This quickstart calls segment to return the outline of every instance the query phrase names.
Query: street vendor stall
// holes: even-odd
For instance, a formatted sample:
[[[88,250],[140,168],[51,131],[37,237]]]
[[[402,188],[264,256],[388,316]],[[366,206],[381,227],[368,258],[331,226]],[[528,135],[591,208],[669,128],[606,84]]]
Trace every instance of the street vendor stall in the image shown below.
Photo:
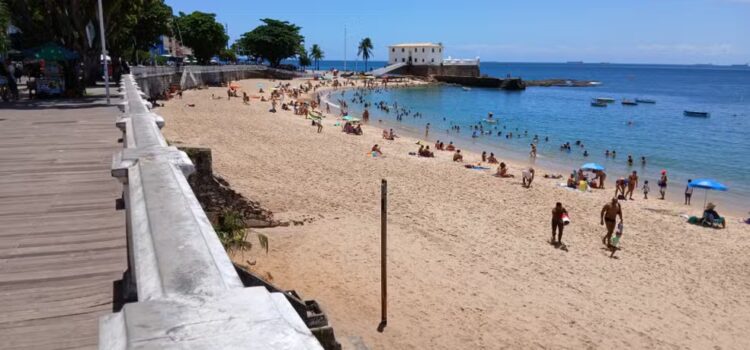
[[[56,96],[63,95],[66,90],[66,69],[71,69],[73,62],[78,58],[78,54],[54,43],[48,43],[38,47],[26,50],[24,64],[39,67],[35,70],[34,82],[36,93],[41,96]]]

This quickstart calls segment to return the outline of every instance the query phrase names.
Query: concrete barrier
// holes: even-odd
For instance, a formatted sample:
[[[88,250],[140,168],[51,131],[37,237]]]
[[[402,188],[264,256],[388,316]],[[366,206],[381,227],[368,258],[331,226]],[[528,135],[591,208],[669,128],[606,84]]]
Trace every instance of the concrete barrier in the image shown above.
[[[160,131],[163,120],[150,111],[132,75],[124,75],[121,85],[123,116],[115,123],[123,132],[123,150],[113,157],[112,175],[122,181],[128,246],[128,269],[123,277],[122,289],[123,299],[130,300],[119,311],[100,318],[99,349],[219,349],[232,348],[255,349],[323,349],[283,293],[271,292],[265,287],[245,287],[185,178],[194,171],[193,165],[185,153],[168,145]]]
[[[145,94],[151,98],[158,98],[172,86],[177,85],[182,90],[195,88],[201,86],[213,86],[235,80],[255,78],[290,79],[306,75],[302,73],[277,69],[261,65],[237,65],[215,66],[197,66],[189,65],[180,67],[160,66],[139,66],[131,67],[131,73]]]

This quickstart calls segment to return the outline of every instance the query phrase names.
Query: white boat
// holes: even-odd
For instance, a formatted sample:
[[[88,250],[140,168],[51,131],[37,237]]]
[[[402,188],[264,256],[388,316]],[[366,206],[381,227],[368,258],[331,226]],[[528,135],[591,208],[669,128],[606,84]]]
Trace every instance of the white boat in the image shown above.
[[[596,102],[603,103],[614,103],[615,101],[615,99],[614,98],[604,97],[599,97],[595,99]]]

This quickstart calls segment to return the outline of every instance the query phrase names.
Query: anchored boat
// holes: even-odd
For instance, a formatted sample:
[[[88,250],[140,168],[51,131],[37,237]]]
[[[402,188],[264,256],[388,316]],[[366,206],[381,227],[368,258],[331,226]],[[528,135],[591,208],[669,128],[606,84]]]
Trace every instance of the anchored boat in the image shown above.
[[[640,103],[651,104],[655,104],[656,102],[655,100],[649,99],[643,99],[637,98],[636,97],[635,102]]]
[[[638,105],[638,103],[636,101],[624,99],[621,103],[623,104],[621,105],[634,106]]]
[[[706,118],[710,117],[710,113],[701,111],[692,111],[686,110],[683,112],[684,116],[693,117],[699,117]]]
[[[601,103],[611,103],[615,102],[615,100],[614,98],[604,97],[598,97],[600,98],[596,98],[595,101]]]
[[[601,102],[597,100],[593,100],[591,103],[591,106],[594,107],[607,107],[608,104],[604,102]]]

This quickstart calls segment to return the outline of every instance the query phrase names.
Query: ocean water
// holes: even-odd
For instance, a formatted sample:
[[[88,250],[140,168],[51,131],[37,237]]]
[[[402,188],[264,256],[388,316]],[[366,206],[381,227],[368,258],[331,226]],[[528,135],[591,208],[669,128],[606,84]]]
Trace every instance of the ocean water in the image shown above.
[[[373,120],[381,119],[390,124],[399,124],[408,129],[423,132],[426,122],[431,124],[429,140],[453,141],[462,147],[497,153],[500,158],[527,159],[530,144],[535,134],[540,138],[538,164],[568,172],[586,162],[596,162],[606,166],[609,179],[625,176],[632,170],[638,171],[642,179],[649,180],[653,194],[657,190],[656,181],[662,168],[668,171],[671,189],[682,192],[688,178],[714,178],[726,184],[730,190],[724,193],[709,192],[709,199],[730,205],[737,212],[750,211],[750,69],[741,67],[602,64],[481,63],[482,74],[501,77],[509,74],[527,79],[563,78],[600,81],[601,85],[583,88],[561,87],[531,87],[521,93],[494,89],[476,88],[466,91],[460,87],[447,85],[388,90],[365,94],[365,100],[374,103],[382,101],[409,109],[412,114],[397,122],[395,112],[386,113],[375,108],[370,109]],[[492,130],[492,134],[471,139],[470,127],[484,120],[488,112],[492,112],[498,121],[496,125],[484,124],[485,131]],[[610,97],[618,100],[605,108],[590,107],[590,100],[597,97]],[[620,105],[622,98],[646,98],[656,100],[656,104]],[[711,118],[694,118],[682,116],[685,109],[711,112]],[[344,95],[355,115],[361,113],[362,106],[351,102],[352,91]],[[569,141],[573,146],[572,152],[560,151],[559,145]],[[461,125],[461,133],[447,133],[450,125]],[[320,69],[343,66],[335,61],[322,64]],[[604,157],[605,150],[617,150],[616,159]],[[702,203],[703,190],[695,190],[694,200]],[[525,136],[505,139],[508,131]],[[632,167],[626,163],[627,155],[632,155],[635,161]],[[645,167],[640,164],[641,155],[648,159]],[[586,148],[574,147],[578,139]],[[584,149],[590,154],[587,158],[583,156]],[[423,116],[418,118],[412,116],[418,112]]]

